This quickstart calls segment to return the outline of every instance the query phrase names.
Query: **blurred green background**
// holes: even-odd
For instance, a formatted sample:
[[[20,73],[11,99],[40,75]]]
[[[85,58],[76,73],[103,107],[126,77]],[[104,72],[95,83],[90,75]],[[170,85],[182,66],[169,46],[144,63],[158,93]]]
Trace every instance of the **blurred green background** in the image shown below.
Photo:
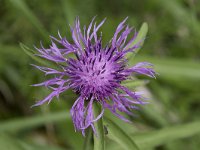
[[[39,64],[33,60],[19,47],[20,41],[32,49],[34,45],[38,46],[41,40],[46,46],[50,42],[49,35],[57,36],[58,29],[62,36],[67,36],[70,40],[69,24],[73,24],[75,17],[79,15],[82,25],[88,25],[93,16],[97,15],[98,22],[106,17],[107,21],[102,28],[104,42],[109,41],[113,34],[118,24],[127,16],[129,16],[128,23],[132,26],[134,26],[138,31],[143,22],[147,22],[149,26],[149,31],[143,47],[132,62],[144,61],[148,61],[155,64],[156,71],[160,74],[156,80],[147,78],[139,77],[144,80],[137,81],[139,88],[145,91],[152,100],[149,104],[137,112],[138,117],[133,118],[133,125],[122,122],[113,116],[115,119],[116,123],[124,127],[124,132],[130,135],[139,147],[146,150],[200,150],[200,49],[200,0],[148,0],[150,1],[130,0],[45,0],[41,1],[37,0],[0,0],[0,150],[32,150],[36,149],[47,150],[60,150],[64,149],[75,150],[83,149],[84,139],[80,133],[75,133],[69,114],[69,110],[73,103],[76,97],[70,92],[63,94],[59,101],[55,99],[51,104],[34,108],[30,108],[36,101],[44,97],[48,92],[45,88],[37,88],[29,86],[42,81],[46,78],[41,73],[29,64]],[[106,150],[124,149],[116,145],[113,140],[106,137]]]

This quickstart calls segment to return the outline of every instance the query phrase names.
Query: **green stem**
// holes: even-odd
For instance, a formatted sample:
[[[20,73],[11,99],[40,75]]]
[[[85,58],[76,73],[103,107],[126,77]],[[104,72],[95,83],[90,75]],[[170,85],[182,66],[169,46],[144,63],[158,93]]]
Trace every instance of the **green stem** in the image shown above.
[[[94,124],[96,130],[96,134],[97,135],[93,134],[94,142],[94,150],[105,150],[105,144],[104,131],[103,124],[103,120],[102,118],[100,119],[96,122]],[[100,105],[99,107],[97,103],[93,103],[93,108],[95,117],[99,115],[101,112]]]
[[[91,145],[90,141],[91,143],[92,133],[92,129],[89,128],[86,133],[86,137],[85,138],[83,150],[91,150]]]

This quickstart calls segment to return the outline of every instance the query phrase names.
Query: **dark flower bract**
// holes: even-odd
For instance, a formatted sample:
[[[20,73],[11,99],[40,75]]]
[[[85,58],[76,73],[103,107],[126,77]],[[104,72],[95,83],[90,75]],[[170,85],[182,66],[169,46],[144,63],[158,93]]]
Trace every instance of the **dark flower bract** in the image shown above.
[[[133,36],[127,42],[127,38],[133,29],[125,25],[127,18],[119,24],[110,42],[105,46],[102,45],[102,35],[98,36],[97,33],[99,29],[105,21],[105,19],[98,25],[92,20],[88,27],[84,26],[83,31],[81,31],[79,19],[77,17],[74,27],[71,28],[73,42],[71,43],[64,37],[59,34],[59,39],[52,37],[52,45],[48,48],[37,48],[39,56],[54,62],[57,64],[57,69],[47,68],[49,67],[34,66],[47,74],[48,75],[55,75],[51,79],[39,84],[35,84],[35,86],[45,86],[51,89],[52,91],[46,98],[36,103],[34,106],[38,106],[46,102],[50,102],[53,98],[58,96],[70,88],[79,96],[73,105],[70,112],[73,120],[74,125],[76,130],[80,131],[84,134],[85,129],[91,126],[95,133],[94,122],[101,118],[106,108],[110,110],[115,115],[125,121],[129,121],[118,112],[123,112],[132,115],[131,109],[135,109],[136,105],[145,103],[140,92],[131,91],[120,83],[130,78],[134,73],[146,75],[151,77],[155,77],[155,73],[150,63],[146,62],[141,62],[131,67],[126,66],[128,62],[125,54],[132,52],[141,45],[138,44],[132,45],[138,34],[135,31]],[[93,102],[98,102],[102,107],[102,111],[95,119],[93,111]],[[72,53],[75,57],[69,57]]]

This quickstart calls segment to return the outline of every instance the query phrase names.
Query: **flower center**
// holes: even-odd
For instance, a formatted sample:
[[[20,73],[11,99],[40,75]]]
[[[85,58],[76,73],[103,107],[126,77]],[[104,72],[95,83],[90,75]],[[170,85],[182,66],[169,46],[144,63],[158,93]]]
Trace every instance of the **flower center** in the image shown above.
[[[83,70],[86,70],[85,75],[86,76],[81,76],[81,79],[84,80],[86,80],[84,81],[88,83],[87,84],[95,88],[101,86],[105,85],[108,81],[110,79],[112,79],[111,70],[111,66],[105,62],[94,62],[94,64],[91,64],[87,66],[82,67],[86,69]]]
[[[95,57],[96,56],[92,56],[86,59],[86,63],[85,65],[83,64],[82,68],[84,72],[84,74],[85,75],[81,76],[82,81],[85,83],[85,87],[88,87],[88,92],[93,94],[96,93],[102,93],[102,92],[105,88],[107,85],[107,91],[110,83],[108,82],[114,79],[112,78],[114,77],[111,73],[113,69],[112,64],[104,58],[100,58],[102,57],[101,55],[103,54],[100,54]]]
[[[79,93],[87,97],[91,96],[91,93],[95,98],[100,99],[105,98],[105,96],[107,96],[113,93],[113,91],[115,88],[112,84],[114,81],[116,71],[115,70],[116,64],[111,61],[110,58],[110,54],[106,55],[105,52],[100,52],[98,53],[92,52],[88,54],[84,55],[83,55],[77,60],[74,59],[69,61],[69,74],[71,73],[70,77],[72,88]]]

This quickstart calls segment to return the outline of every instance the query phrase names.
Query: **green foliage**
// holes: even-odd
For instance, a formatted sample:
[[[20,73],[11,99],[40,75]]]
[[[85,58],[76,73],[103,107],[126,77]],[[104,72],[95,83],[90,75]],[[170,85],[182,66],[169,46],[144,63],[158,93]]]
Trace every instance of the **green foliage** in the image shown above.
[[[130,134],[132,129],[130,128],[131,129],[126,128],[126,130],[128,129],[129,136],[119,126],[109,119],[105,118],[105,123],[106,127],[108,130],[108,137],[119,143],[123,148],[128,149],[138,149],[136,145],[136,144],[143,149],[144,149],[161,145],[180,138],[186,138],[194,135],[200,133],[200,122],[198,121],[186,124],[173,126],[171,127],[166,127],[162,129],[158,130],[151,131],[139,133],[134,133]],[[41,116],[29,117],[31,118],[25,120],[24,118],[16,120],[10,121],[5,121],[7,122],[1,124],[0,127],[1,129],[0,134],[1,136],[3,131],[11,132],[16,131],[21,131],[27,129],[34,128],[50,122],[55,122],[62,121],[68,119],[66,112],[56,112],[58,113],[49,114],[45,116]],[[117,148],[116,143],[113,149]],[[99,137],[97,137],[97,141]],[[99,130],[99,128],[96,129]],[[100,132],[103,133],[105,132]],[[130,138],[131,135],[131,140]]]
[[[118,143],[123,149],[130,150],[139,150],[138,146],[135,144],[134,140],[131,139],[130,136],[125,133],[121,128],[122,127],[117,126],[114,122],[108,119],[105,119],[105,124],[108,130],[108,137],[112,139]]]
[[[136,135],[133,136],[133,138],[138,145],[140,145],[141,148],[145,149],[161,145],[165,143],[167,143],[174,140],[182,138],[186,138],[200,133],[200,121],[196,121],[188,124],[178,125],[172,127],[168,127],[155,131],[151,131],[149,132]]]
[[[179,60],[172,58],[163,58],[144,56],[137,56],[139,57],[135,57],[133,61],[132,59],[132,63],[135,63],[139,61],[148,61],[154,64],[156,72],[157,71],[160,75],[159,74],[158,78],[163,78],[165,77],[170,78],[180,78],[194,80],[200,80],[200,72],[199,67],[200,69],[200,63],[197,61],[185,59],[179,59]]]
[[[146,150],[144,149],[149,149],[154,147],[159,146],[165,143],[165,144],[177,139],[183,138],[187,138],[196,134],[199,134],[200,132],[200,122],[198,121],[192,123],[181,125],[177,125],[172,127],[168,127],[155,131],[151,131],[144,133],[140,133],[134,134],[133,133],[131,137],[140,148]],[[113,144],[109,145],[109,149],[117,150],[120,149],[115,143],[111,143]]]
[[[40,150],[62,150],[64,149],[54,146],[43,146],[37,145],[30,143],[26,142],[26,141],[15,138],[8,135],[1,134],[0,137],[0,146],[1,144],[0,148],[3,150],[5,149],[6,150],[37,150],[35,149]]]
[[[61,0],[57,1],[53,0],[46,1],[10,0],[11,1],[2,0],[0,7],[0,16],[1,20],[0,27],[0,121],[0,149],[11,150],[54,150],[71,149],[78,150],[83,148],[88,149],[102,149],[104,144],[106,150],[129,149],[154,149],[171,150],[186,149],[199,150],[200,126],[199,119],[200,111],[199,94],[200,84],[200,64],[199,60],[200,52],[200,45],[199,41],[200,35],[199,21],[200,7],[200,1],[162,0],[154,0],[145,2],[126,0],[113,2],[109,0],[96,1],[90,0],[83,1],[77,0]],[[119,22],[129,15],[128,22],[130,26],[136,26],[136,29],[140,29],[137,38],[132,45],[139,43],[142,46],[145,39],[145,44],[138,55],[129,53],[129,65],[134,64],[140,61],[148,61],[154,64],[156,70],[159,74],[155,81],[140,75],[139,79],[134,78],[123,83],[131,89],[134,90],[144,91],[146,97],[150,98],[149,104],[141,107],[141,109],[133,112],[140,117],[124,116],[132,120],[133,124],[125,123],[106,110],[105,111],[106,120],[104,122],[100,121],[96,124],[99,137],[94,137],[95,145],[93,145],[93,139],[88,132],[86,138],[82,137],[81,133],[75,132],[69,112],[71,106],[77,97],[69,91],[62,95],[62,99],[58,102],[53,101],[48,106],[48,111],[42,107],[30,108],[36,98],[37,100],[45,95],[46,91],[31,87],[29,85],[40,82],[45,79],[39,72],[32,68],[29,64],[36,64],[43,65],[55,68],[55,64],[40,57],[35,56],[36,50],[32,50],[33,45],[38,45],[41,39],[48,48],[49,38],[49,33],[56,37],[58,29],[63,37],[64,36],[71,40],[69,31],[68,24],[72,25],[76,16],[79,16],[82,24],[88,24],[94,15],[97,15],[97,21],[106,17],[108,18],[105,24],[102,28],[103,34],[103,44],[111,38],[114,31]],[[142,24],[141,28],[138,27]]]
[[[35,55],[36,53],[37,55],[36,49],[35,51],[29,48],[25,45],[22,43],[20,43],[20,47],[24,50],[24,52],[37,62],[43,65],[55,68],[56,66],[56,64],[50,61],[48,61],[48,60]]]
[[[60,121],[70,118],[68,113],[65,111],[63,112],[59,112],[46,115],[42,115],[31,117],[33,118],[28,118],[18,119],[2,122],[0,125],[0,133],[3,132],[17,132],[19,130],[26,129],[30,129],[32,127],[43,125],[44,123],[48,123]]]
[[[137,45],[140,47],[135,49],[133,54],[131,53],[129,53],[127,57],[129,60],[130,62],[134,57],[136,53],[137,53],[144,43],[144,41],[146,37],[148,30],[148,24],[147,23],[143,23],[140,29],[136,38],[130,46],[131,47],[135,46],[133,45]]]
[[[101,118],[99,121],[94,123],[94,125],[96,129],[96,136],[95,134],[93,135],[94,141],[94,150],[105,150],[105,139],[103,123],[103,119]],[[97,103],[94,103],[93,107],[94,105],[94,108],[93,108],[95,119],[101,112],[101,110]]]
[[[41,23],[34,14],[31,10],[32,9],[29,9],[25,2],[22,0],[10,0],[11,4],[15,7],[20,11],[21,11],[22,14],[26,16],[26,17],[36,28],[39,32],[44,38],[45,39],[47,39],[48,35],[48,33],[45,29]]]

